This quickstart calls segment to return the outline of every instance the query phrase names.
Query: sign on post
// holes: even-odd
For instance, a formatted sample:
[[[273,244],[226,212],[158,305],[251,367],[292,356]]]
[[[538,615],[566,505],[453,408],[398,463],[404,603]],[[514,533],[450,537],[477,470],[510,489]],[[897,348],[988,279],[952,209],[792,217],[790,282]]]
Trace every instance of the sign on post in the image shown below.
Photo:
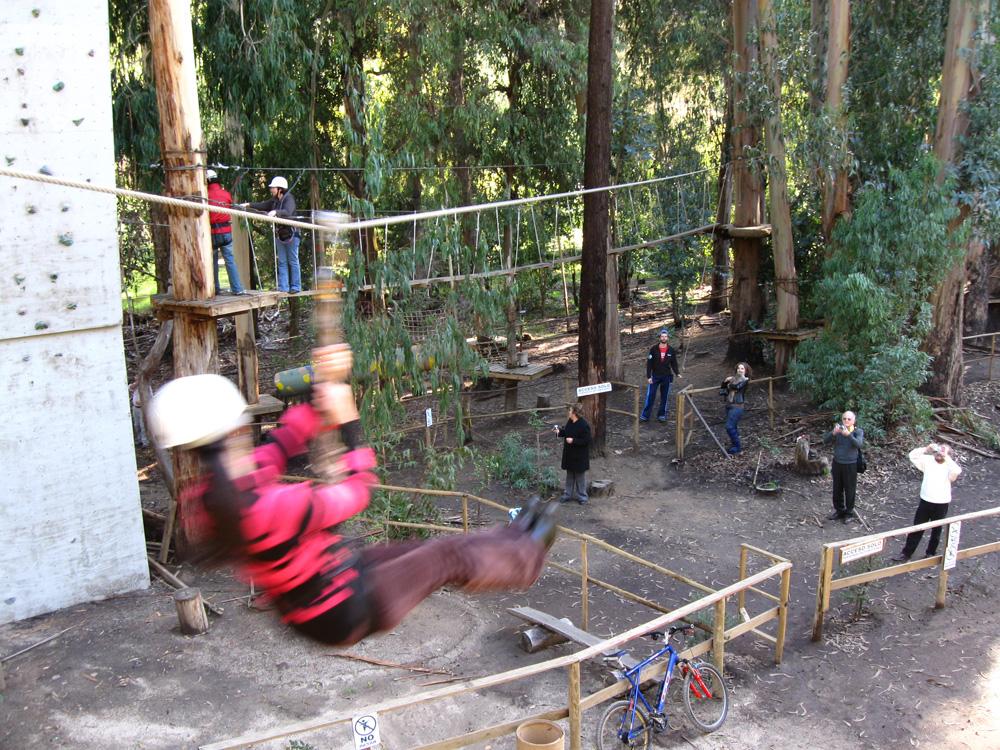
[[[377,748],[381,746],[377,714],[371,713],[354,718],[353,723],[353,730],[355,750],[365,750],[371,748]]]
[[[957,521],[949,525],[946,546],[944,554],[943,565],[943,570],[949,570],[956,567],[961,527],[961,521]]]
[[[841,564],[845,564],[854,560],[870,556],[878,553],[882,551],[884,547],[884,538],[841,547]]]
[[[430,427],[434,425],[433,418],[432,408],[425,408],[425,423],[426,427]]]
[[[577,398],[612,391],[612,384],[609,382],[595,384],[579,387],[576,390]]]

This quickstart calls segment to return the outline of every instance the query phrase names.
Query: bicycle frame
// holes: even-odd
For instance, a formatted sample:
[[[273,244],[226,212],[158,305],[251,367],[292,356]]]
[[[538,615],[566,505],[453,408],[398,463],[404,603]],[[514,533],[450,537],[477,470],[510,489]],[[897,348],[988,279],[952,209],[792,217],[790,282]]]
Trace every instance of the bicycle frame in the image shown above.
[[[625,678],[629,680],[631,687],[629,695],[630,710],[626,715],[628,719],[623,718],[622,731],[626,720],[630,722],[627,739],[633,739],[637,734],[634,728],[634,716],[637,705],[640,701],[650,715],[659,715],[663,714],[668,689],[672,679],[674,669],[680,660],[677,651],[668,643],[662,649],[648,657],[638,664],[624,672]],[[642,679],[641,674],[644,669],[666,655],[670,655],[661,685],[655,710],[646,699],[641,690]]]

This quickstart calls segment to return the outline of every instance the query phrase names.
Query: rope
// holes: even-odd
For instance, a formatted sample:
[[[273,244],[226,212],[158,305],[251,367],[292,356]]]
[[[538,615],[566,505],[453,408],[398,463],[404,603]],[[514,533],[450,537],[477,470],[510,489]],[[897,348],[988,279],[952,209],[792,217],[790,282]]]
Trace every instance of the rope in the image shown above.
[[[527,205],[602,192],[609,192],[642,185],[648,185],[671,181],[706,172],[707,169],[630,183],[577,190],[534,197],[500,201],[414,213],[401,216],[379,218],[326,227],[311,223],[269,216],[263,214],[120,188],[96,185],[82,181],[0,168],[0,176],[15,178],[127,197],[198,211],[208,211],[242,217],[316,231],[355,231],[435,218],[439,218]]]

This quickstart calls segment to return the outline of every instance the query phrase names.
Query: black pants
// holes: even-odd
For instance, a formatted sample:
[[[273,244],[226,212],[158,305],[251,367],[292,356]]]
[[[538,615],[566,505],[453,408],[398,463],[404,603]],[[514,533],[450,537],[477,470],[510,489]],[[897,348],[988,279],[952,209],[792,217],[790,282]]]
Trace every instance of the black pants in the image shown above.
[[[857,462],[845,463],[839,463],[834,461],[832,465],[833,493],[833,504],[835,511],[843,515],[853,513],[855,505],[857,478]]]
[[[931,503],[921,498],[914,517],[913,525],[940,520],[946,517],[949,506],[947,503]],[[921,530],[908,533],[902,552],[904,556],[909,557],[914,554],[925,531]],[[927,556],[935,556],[943,527],[939,526],[930,530],[930,536],[927,548]]]

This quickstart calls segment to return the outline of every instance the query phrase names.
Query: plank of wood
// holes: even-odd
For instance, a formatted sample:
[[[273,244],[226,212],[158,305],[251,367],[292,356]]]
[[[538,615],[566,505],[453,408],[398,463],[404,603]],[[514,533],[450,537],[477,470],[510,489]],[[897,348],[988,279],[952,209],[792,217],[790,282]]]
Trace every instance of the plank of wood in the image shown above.
[[[552,373],[554,368],[550,365],[537,364],[514,368],[508,368],[500,364],[495,363],[490,365],[489,376],[491,378],[502,380],[529,381],[538,379]]]
[[[250,311],[276,305],[281,298],[289,295],[274,291],[265,291],[249,290],[243,295],[217,295],[206,300],[178,300],[169,294],[152,295],[151,301],[157,316],[161,318],[168,318],[178,313],[205,318],[227,317]]]
[[[604,640],[572,625],[569,625],[558,618],[544,612],[528,607],[509,608],[508,611],[522,619],[545,628],[579,644],[586,646],[595,646]],[[622,662],[627,668],[631,668],[640,662],[630,655],[622,655]],[[606,656],[614,656],[618,654],[618,649],[601,652]]]

